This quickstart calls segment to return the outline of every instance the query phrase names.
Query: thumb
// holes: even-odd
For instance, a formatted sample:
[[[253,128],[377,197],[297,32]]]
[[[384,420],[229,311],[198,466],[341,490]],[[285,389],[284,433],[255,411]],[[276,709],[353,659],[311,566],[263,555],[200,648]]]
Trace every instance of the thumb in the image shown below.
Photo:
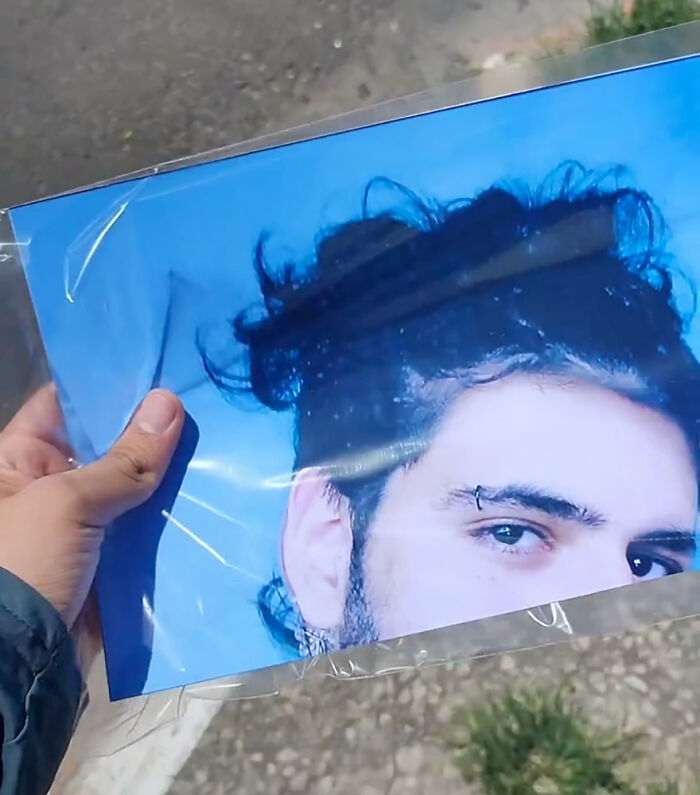
[[[146,501],[160,485],[178,443],[184,423],[184,409],[176,396],[164,390],[154,390],[148,394],[136,412],[127,428],[108,453],[96,462],[63,475],[78,498],[74,504],[79,506],[80,516],[76,518],[81,524],[91,526],[104,526],[122,514]]]

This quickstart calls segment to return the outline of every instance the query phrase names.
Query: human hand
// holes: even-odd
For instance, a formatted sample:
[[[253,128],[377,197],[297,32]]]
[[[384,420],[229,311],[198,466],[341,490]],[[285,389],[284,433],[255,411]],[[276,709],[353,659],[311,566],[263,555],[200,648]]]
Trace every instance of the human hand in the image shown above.
[[[76,469],[71,466],[70,451],[64,439],[62,418],[54,386],[40,389],[0,434],[0,566],[20,578],[44,596],[57,610],[69,628],[73,625],[87,597],[96,570],[105,527],[120,515],[146,501],[162,481],[178,442],[184,424],[184,411],[180,402],[172,393],[156,389],[146,397],[122,435],[108,453],[95,463]]]

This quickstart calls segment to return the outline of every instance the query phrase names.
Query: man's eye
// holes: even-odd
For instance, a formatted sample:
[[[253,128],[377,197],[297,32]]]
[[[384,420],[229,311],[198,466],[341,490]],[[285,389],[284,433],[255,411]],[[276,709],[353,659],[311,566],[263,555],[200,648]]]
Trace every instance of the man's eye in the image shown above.
[[[530,526],[514,524],[501,524],[484,529],[484,533],[488,535],[494,541],[499,544],[516,547],[520,550],[526,550],[542,543],[543,538],[542,534]]]
[[[631,549],[627,553],[627,558],[628,564],[634,576],[642,580],[651,580],[682,572],[682,566],[677,562],[654,555],[648,552]]]

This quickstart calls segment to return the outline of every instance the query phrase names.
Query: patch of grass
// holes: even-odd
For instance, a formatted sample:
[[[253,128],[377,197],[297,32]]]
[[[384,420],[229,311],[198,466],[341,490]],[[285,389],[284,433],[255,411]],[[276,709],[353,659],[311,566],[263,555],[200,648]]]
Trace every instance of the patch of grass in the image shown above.
[[[517,694],[508,693],[498,701],[458,713],[455,729],[461,730],[461,736],[451,742],[457,753],[456,763],[466,782],[480,781],[485,795],[623,795],[677,795],[677,786],[663,784],[639,790],[627,782],[622,771],[639,756],[642,735],[618,732],[603,732],[592,727],[579,707],[560,691]]]
[[[605,43],[700,19],[700,0],[628,0],[628,2],[618,2],[611,8],[604,9],[593,3],[591,17],[587,23],[587,41],[592,45]]]

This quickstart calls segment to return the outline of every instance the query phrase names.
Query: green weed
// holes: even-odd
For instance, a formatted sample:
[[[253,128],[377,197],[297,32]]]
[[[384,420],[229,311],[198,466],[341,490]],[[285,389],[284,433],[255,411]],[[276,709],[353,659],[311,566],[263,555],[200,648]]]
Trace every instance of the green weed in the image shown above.
[[[450,743],[456,751],[456,763],[466,782],[480,781],[485,795],[678,795],[676,785],[658,784],[639,789],[627,781],[624,771],[639,757],[643,736],[626,732],[604,732],[592,727],[580,708],[561,691],[517,694],[508,693],[495,702],[458,712],[454,728],[460,733]]]
[[[603,8],[593,2],[591,16],[587,23],[587,41],[592,45],[605,43],[640,34],[700,19],[700,2],[696,0],[634,0],[626,3],[617,2],[612,8]]]

